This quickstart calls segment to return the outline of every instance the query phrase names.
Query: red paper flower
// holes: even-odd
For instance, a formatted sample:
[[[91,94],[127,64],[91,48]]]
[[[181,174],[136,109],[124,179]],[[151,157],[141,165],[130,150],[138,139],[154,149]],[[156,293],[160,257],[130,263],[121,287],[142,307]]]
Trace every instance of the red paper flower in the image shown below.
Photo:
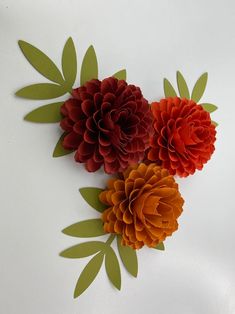
[[[165,168],[169,170],[170,174],[177,174],[180,176],[185,177],[194,173],[196,169],[202,170],[203,166],[210,158],[215,149],[214,146],[216,132],[215,127],[212,123],[210,118],[210,114],[192,100],[176,98],[168,98],[152,104],[152,110],[155,121],[154,122],[154,129],[155,133],[151,139],[150,148],[147,156],[150,161],[155,161],[160,164]]]
[[[136,163],[143,159],[144,152],[149,145],[149,137],[152,131],[152,116],[149,104],[143,97],[140,89],[133,85],[129,85],[124,81],[111,77],[100,81],[96,79],[89,81],[83,86],[72,91],[72,98],[66,101],[61,108],[61,112],[64,117],[61,122],[61,126],[67,133],[63,141],[63,147],[66,149],[76,150],[75,159],[78,162],[85,163],[87,170],[93,172],[99,169],[103,164],[105,172],[110,173],[115,173],[123,170],[130,164]]]

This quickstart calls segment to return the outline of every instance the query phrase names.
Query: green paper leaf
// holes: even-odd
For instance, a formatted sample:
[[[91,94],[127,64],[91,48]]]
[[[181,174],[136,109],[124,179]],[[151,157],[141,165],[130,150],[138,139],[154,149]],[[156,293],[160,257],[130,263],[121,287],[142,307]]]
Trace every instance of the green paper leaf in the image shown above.
[[[101,252],[99,253],[93,257],[85,267],[80,275],[80,276],[77,282],[74,292],[74,298],[76,298],[79,296],[89,287],[96,277],[101,267],[103,262],[104,254],[105,253]]]
[[[218,123],[214,121],[211,121],[214,126],[217,127],[218,125]]]
[[[196,103],[200,100],[204,93],[206,86],[208,77],[208,73],[205,73],[201,75],[195,84],[192,92],[191,99],[195,101]]]
[[[105,248],[105,244],[104,242],[96,241],[92,241],[90,242],[82,243],[71,247],[65,250],[60,253],[60,256],[67,258],[83,258],[94,254],[104,249]]]
[[[62,86],[50,83],[38,83],[40,84],[35,84],[27,86],[21,89],[16,92],[16,96],[28,99],[38,100],[42,100],[56,98],[63,95],[67,92],[64,86]]]
[[[122,261],[126,269],[132,276],[137,277],[138,271],[138,262],[136,252],[135,250],[127,246],[123,246],[121,243],[121,237],[119,236],[118,235],[117,240],[118,250]]]
[[[165,78],[164,81],[164,89],[165,97],[176,97],[177,95],[177,94],[170,82]]]
[[[162,242],[158,244],[154,249],[161,250],[165,250],[164,243]]]
[[[190,96],[188,87],[185,80],[183,76],[180,72],[181,71],[177,71],[177,82],[179,93],[182,98],[190,99]]]
[[[46,78],[52,81],[62,85],[64,82],[63,78],[61,73],[53,61],[45,54],[40,50],[34,46],[24,41],[20,40],[19,41],[19,46],[23,53],[26,58],[33,67]]]
[[[66,135],[66,133],[63,133],[59,139],[57,143],[53,152],[53,157],[59,157],[69,154],[73,152],[73,150],[69,150],[65,149],[64,148],[62,145],[63,140]]]
[[[90,237],[95,237],[100,236],[106,234],[103,228],[103,221],[100,219],[91,219],[83,221],[74,224],[64,229],[62,232],[67,235],[75,237],[79,237],[83,238]]]
[[[53,103],[46,105],[40,107],[34,110],[27,114],[24,118],[24,120],[37,123],[55,123],[61,121],[62,117],[60,111],[61,105],[65,102],[56,102],[58,103]]]
[[[122,69],[124,70],[121,70],[117,72],[112,76],[116,78],[119,80],[125,80],[126,82],[126,69]]]
[[[107,274],[109,278],[109,279],[115,287],[119,290],[121,289],[121,275],[119,263],[116,255],[113,249],[109,246],[106,251],[105,260],[105,266]]]
[[[204,110],[210,113],[211,113],[217,110],[219,108],[213,104],[207,103],[201,103],[200,105],[202,106]]]
[[[98,65],[95,51],[93,46],[90,46],[86,52],[85,56],[84,56],[81,68],[80,83],[80,85],[83,85],[88,81],[92,79],[97,79],[98,77]]]
[[[91,187],[80,188],[79,190],[81,194],[84,199],[88,204],[99,212],[103,212],[107,207],[106,205],[102,203],[99,199],[99,195],[103,190],[99,188]]]
[[[77,63],[76,52],[74,44],[72,38],[70,37],[67,41],[64,47],[62,57],[62,68],[64,77],[67,85],[72,88],[73,85],[75,81],[77,73]]]

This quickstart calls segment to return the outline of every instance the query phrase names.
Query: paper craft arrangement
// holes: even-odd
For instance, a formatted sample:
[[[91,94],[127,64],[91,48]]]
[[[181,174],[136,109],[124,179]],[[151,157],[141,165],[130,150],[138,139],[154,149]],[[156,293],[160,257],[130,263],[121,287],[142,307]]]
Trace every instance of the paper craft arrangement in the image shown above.
[[[69,37],[62,52],[62,72],[48,56],[32,45],[24,41],[19,41],[20,49],[32,66],[50,82],[29,85],[17,91],[16,96],[34,100],[44,100],[57,98],[56,102],[45,104],[27,114],[24,119],[36,123],[60,123],[61,136],[54,148],[53,157],[59,157],[73,152],[76,163],[83,163],[88,172],[94,172],[100,169],[110,175],[106,187],[81,187],[80,192],[85,201],[100,214],[100,218],[78,222],[66,228],[62,232],[69,236],[81,238],[90,238],[108,235],[104,241],[89,241],[70,247],[59,254],[63,257],[74,258],[92,257],[81,273],[74,291],[75,298],[81,295],[95,279],[103,263],[109,279],[117,289],[121,289],[121,273],[118,258],[113,247],[114,241],[117,242],[119,256],[125,268],[132,276],[137,277],[138,265],[136,250],[146,246],[152,249],[164,250],[163,241],[178,229],[178,220],[183,210],[184,201],[179,191],[174,175],[185,177],[194,174],[196,170],[201,170],[213,153],[216,136],[216,122],[212,121],[210,114],[218,108],[213,104],[200,102],[207,84],[207,73],[202,74],[195,84],[191,94],[182,73],[177,72],[178,93],[168,80],[164,78],[164,88],[165,98],[150,104],[143,95],[140,88],[126,82],[126,70],[121,70],[105,79],[98,78],[98,63],[93,45],[89,47],[82,61],[79,86],[75,85],[77,74],[77,58],[73,40]],[[58,97],[68,94],[67,100],[58,100]]]

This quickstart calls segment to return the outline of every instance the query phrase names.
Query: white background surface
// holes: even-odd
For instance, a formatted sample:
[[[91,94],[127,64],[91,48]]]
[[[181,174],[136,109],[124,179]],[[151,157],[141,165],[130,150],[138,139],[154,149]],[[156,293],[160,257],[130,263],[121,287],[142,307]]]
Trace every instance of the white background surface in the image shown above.
[[[1,172],[0,177],[0,314],[7,314],[231,314],[235,314],[235,232],[234,171],[235,149],[234,145],[235,81],[235,2],[227,0],[200,1],[118,0],[83,1],[79,0],[36,1],[28,0],[0,0],[0,88],[1,92],[0,111]],[[22,39],[32,43],[44,51],[59,64],[63,45],[69,36],[73,37],[77,47],[79,65],[87,47],[91,44],[95,45],[100,67],[100,79],[126,67],[128,74],[128,81],[140,85],[146,98],[156,100],[163,96],[162,80],[164,76],[174,82],[176,70],[182,70],[191,89],[198,76],[205,71],[209,72],[208,86],[202,101],[216,103],[220,109],[212,117],[219,123],[215,154],[203,171],[185,179],[178,180],[185,200],[184,212],[179,221],[180,225],[179,231],[165,242],[166,252],[144,249],[139,252],[139,276],[134,280],[122,267],[122,289],[119,293],[110,285],[103,268],[93,284],[79,299],[73,300],[73,290],[79,275],[88,260],[69,260],[58,257],[58,252],[80,241],[61,234],[63,228],[80,220],[97,217],[97,213],[85,204],[78,192],[78,188],[84,186],[99,186],[105,183],[105,176],[102,172],[89,174],[69,156],[53,160],[51,154],[59,133],[57,125],[36,125],[22,121],[24,115],[45,102],[30,101],[14,98],[14,92],[25,85],[45,80],[29,65],[17,46],[17,40]]]

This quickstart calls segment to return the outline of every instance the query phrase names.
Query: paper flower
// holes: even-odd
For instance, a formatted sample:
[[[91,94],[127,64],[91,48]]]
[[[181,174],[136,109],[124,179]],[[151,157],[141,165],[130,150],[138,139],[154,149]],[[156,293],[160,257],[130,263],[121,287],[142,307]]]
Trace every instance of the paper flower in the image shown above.
[[[38,123],[60,123],[63,130],[53,152],[53,157],[60,157],[75,151],[75,160],[86,165],[87,170],[93,172],[103,166],[106,173],[119,173],[117,178],[109,180],[107,190],[96,187],[86,187],[80,188],[81,195],[86,202],[99,213],[99,218],[90,219],[74,223],[63,230],[64,234],[77,238],[93,238],[102,236],[101,240],[81,242],[62,251],[59,256],[71,259],[91,258],[80,274],[74,292],[74,298],[79,297],[91,284],[98,274],[103,264],[108,278],[115,288],[121,289],[121,273],[120,260],[130,275],[137,278],[138,268],[137,250],[145,245],[156,250],[165,250],[163,241],[178,229],[178,219],[182,212],[183,200],[172,174],[186,176],[193,173],[209,160],[214,150],[214,146],[217,122],[211,121],[209,114],[217,110],[217,106],[210,103],[198,103],[206,88],[208,73],[203,73],[195,83],[191,95],[183,75],[177,70],[177,83],[180,98],[176,97],[177,92],[168,80],[164,78],[164,91],[166,99],[153,103],[151,108],[138,87],[126,84],[126,70],[122,69],[103,81],[99,81],[97,57],[93,45],[88,48],[82,60],[80,75],[80,87],[73,89],[77,84],[77,61],[76,50],[72,38],[68,38],[64,46],[61,59],[61,69],[43,52],[31,44],[20,40],[19,47],[30,64],[49,81],[26,86],[15,92],[18,97],[34,100],[56,99],[56,102],[44,104],[30,112],[23,118],[27,121]],[[57,98],[69,93],[71,97],[66,101]],[[115,239],[117,243],[117,251],[112,247]],[[146,163],[137,163],[146,158]]]
[[[160,167],[153,163],[149,165],[142,163],[141,164],[130,167],[124,172],[121,179],[113,179],[108,182],[108,189],[100,194],[100,200],[109,207],[103,212],[102,217],[104,224],[104,230],[108,233],[114,233],[122,235],[122,245],[126,245],[138,250],[144,245],[154,247],[171,235],[178,227],[177,219],[182,212],[182,207],[184,202],[178,190],[178,186],[174,179],[167,170]]]
[[[61,112],[64,117],[61,122],[61,127],[67,134],[64,138],[62,145],[67,149],[76,150],[75,156],[75,160],[81,163],[85,163],[87,170],[93,172],[97,170],[103,165],[106,173],[115,173],[124,169],[130,164],[134,164],[142,160],[145,151],[149,144],[149,138],[152,128],[152,117],[148,102],[143,97],[140,89],[133,85],[129,85],[123,80],[119,80],[113,77],[110,77],[101,81],[97,80],[92,80],[88,82],[83,86],[73,90],[71,98],[65,102],[61,108]]]
[[[212,123],[209,113],[203,109],[202,105],[197,105],[193,100],[181,99],[177,97],[170,97],[157,102],[152,103],[152,110],[154,118],[154,133],[150,143],[150,149],[148,153],[148,160],[156,162],[169,170],[170,174],[177,174],[180,176],[185,177],[194,173],[196,169],[202,170],[203,166],[210,158],[215,149],[214,145],[216,132],[215,127]]]

